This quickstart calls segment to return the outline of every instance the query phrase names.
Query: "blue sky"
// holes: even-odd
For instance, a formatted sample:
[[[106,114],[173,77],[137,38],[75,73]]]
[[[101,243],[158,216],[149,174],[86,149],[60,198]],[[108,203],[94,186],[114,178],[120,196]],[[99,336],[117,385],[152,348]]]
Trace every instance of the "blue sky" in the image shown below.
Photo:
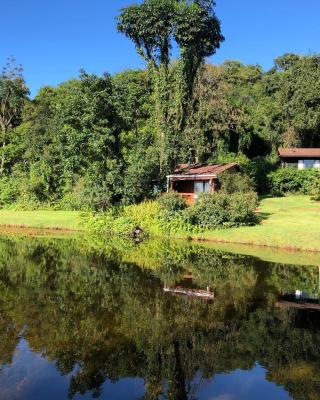
[[[136,54],[133,45],[124,37],[116,32],[115,18],[120,8],[133,3],[131,0],[0,0],[1,9],[0,32],[1,41],[0,52],[0,65],[4,64],[7,57],[12,55],[23,65],[25,77],[33,95],[43,85],[55,85],[69,78],[77,76],[80,68],[85,68],[88,72],[100,74],[104,71],[112,73],[129,68],[142,67],[143,63]],[[222,24],[222,30],[226,40],[216,55],[211,58],[211,62],[220,63],[227,59],[234,59],[249,63],[260,63],[266,70],[272,66],[274,58],[286,52],[295,52],[301,54],[320,52],[320,0],[217,0],[216,12]]]

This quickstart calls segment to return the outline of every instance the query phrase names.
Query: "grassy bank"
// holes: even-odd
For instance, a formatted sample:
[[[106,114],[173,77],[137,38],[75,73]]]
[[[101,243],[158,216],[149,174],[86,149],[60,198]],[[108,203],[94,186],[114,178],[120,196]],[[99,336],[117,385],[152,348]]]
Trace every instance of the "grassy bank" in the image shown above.
[[[267,198],[262,200],[260,205],[259,212],[263,219],[260,225],[252,227],[243,227],[225,230],[219,230],[207,232],[197,235],[200,238],[217,241],[279,247],[291,249],[298,249],[320,251],[320,203],[311,201],[309,196],[292,196],[280,198]]]
[[[225,229],[204,232],[197,234],[182,234],[176,236],[183,237],[191,236],[196,239],[204,239],[217,242],[236,243],[251,245],[269,246],[293,249],[320,251],[320,203],[312,202],[308,196],[292,196],[280,198],[267,198],[262,200],[260,205],[259,212],[262,218],[261,224],[256,226]],[[81,213],[69,211],[20,211],[2,210],[0,213],[0,225],[20,227],[26,227],[48,229],[77,230],[81,229]]]
[[[70,211],[53,211],[47,210],[25,211],[1,210],[0,213],[0,225],[6,226],[35,228],[46,229],[71,230],[77,230],[81,229],[80,225],[81,221],[80,212]]]

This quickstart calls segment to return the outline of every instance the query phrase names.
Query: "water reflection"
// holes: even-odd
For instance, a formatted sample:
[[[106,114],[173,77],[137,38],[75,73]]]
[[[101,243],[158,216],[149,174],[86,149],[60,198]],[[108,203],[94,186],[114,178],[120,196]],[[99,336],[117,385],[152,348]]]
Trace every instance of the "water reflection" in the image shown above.
[[[283,297],[296,289],[318,295],[319,287],[318,267],[287,265],[263,262],[257,258],[231,254],[191,244],[156,242],[146,242],[137,246],[120,240],[106,243],[88,239],[19,239],[1,238],[0,244],[0,399],[75,398],[136,399],[320,399],[320,364],[318,353],[320,342],[318,311],[307,305],[303,308],[289,307],[291,299]],[[212,298],[197,295],[205,292],[215,294]],[[316,304],[318,300],[313,298],[311,304]],[[173,292],[179,287],[180,293]]]

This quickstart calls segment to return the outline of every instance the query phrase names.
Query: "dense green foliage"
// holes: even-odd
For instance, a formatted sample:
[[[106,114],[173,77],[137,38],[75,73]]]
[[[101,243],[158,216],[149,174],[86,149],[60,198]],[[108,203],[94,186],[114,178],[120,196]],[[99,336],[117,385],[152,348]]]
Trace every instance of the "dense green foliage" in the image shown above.
[[[224,193],[210,194],[202,194],[199,199],[188,211],[190,222],[194,225],[196,225],[206,229],[212,229],[224,227],[236,227],[244,225],[250,225],[257,222],[257,218],[255,213],[258,203],[257,195],[253,192],[242,193],[240,192],[236,192],[231,194]]]
[[[158,236],[168,236],[172,234],[176,234],[197,233],[202,229],[195,225],[188,222],[188,210],[181,210],[182,202],[177,203],[175,198],[170,197],[164,201],[145,201],[139,204],[119,207],[114,207],[104,213],[100,213],[83,216],[83,225],[85,229],[97,233],[110,233],[120,235],[132,235],[136,227],[142,229],[145,235]]]
[[[269,174],[270,190],[273,195],[283,195],[287,193],[294,193],[309,194],[313,193],[319,185],[320,171],[316,169],[307,169],[301,170],[294,168],[286,167],[288,168],[281,168]]]
[[[153,116],[155,141],[158,147],[160,174],[157,181],[161,182],[165,176],[178,161],[182,147],[182,139],[194,106],[194,98],[193,93],[200,68],[203,64],[206,57],[213,55],[224,39],[220,30],[220,23],[214,12],[215,1],[211,0],[194,0],[190,1],[168,0],[145,0],[140,4],[134,4],[121,10],[118,20],[118,30],[131,40],[135,44],[138,54],[146,61],[149,71],[153,86]],[[174,44],[179,50],[179,57],[172,66],[171,50]]]
[[[139,204],[121,207],[113,207],[107,212],[83,216],[83,224],[85,228],[95,232],[103,233],[108,232],[123,235],[129,235],[133,233],[136,227],[140,228],[148,235],[159,235],[164,236],[172,234],[178,234],[197,233],[207,229],[226,228],[257,224],[257,217],[255,211],[258,204],[258,199],[255,192],[236,192],[229,194],[221,192],[214,194],[202,194],[197,202],[186,208],[186,203],[177,195],[173,193],[166,194],[155,201],[146,201]]]
[[[320,174],[312,180],[312,184],[310,190],[309,189],[309,193],[311,196],[311,200],[320,201]]]
[[[174,214],[181,212],[186,209],[187,205],[186,201],[178,194],[174,192],[171,192],[163,194],[158,201],[162,209],[165,210],[167,218],[169,219],[174,216],[176,215]]]
[[[83,71],[78,78],[64,82],[57,87],[42,87],[33,100],[29,99],[21,68],[10,62],[0,76],[0,123],[1,127],[0,150],[0,206],[14,205],[26,209],[48,206],[60,209],[104,211],[112,205],[127,205],[149,199],[165,188],[165,176],[175,164],[192,160],[203,162],[239,161],[243,169],[253,180],[259,193],[268,192],[267,175],[277,164],[276,150],[278,146],[320,146],[320,59],[318,55],[302,56],[286,54],[276,59],[274,67],[264,72],[259,65],[247,65],[234,61],[227,61],[219,66],[205,64],[205,58],[215,53],[223,39],[212,0],[179,1],[175,0],[147,0],[120,10],[117,28],[130,39],[146,62],[146,69],[125,71],[111,76],[107,73],[102,76],[91,75]],[[174,47],[178,53],[173,60],[171,52]]]
[[[159,181],[160,155],[153,123],[153,86],[148,71],[128,71],[112,76],[99,77],[82,73],[79,79],[68,81],[55,88],[42,88],[34,100],[24,100],[23,111],[12,128],[6,142],[4,168],[0,181],[0,203],[4,206],[17,202],[24,208],[37,207],[49,204],[62,209],[85,209],[102,210],[113,204],[130,204],[152,197],[155,183],[161,189]],[[282,96],[284,79],[288,79],[288,70],[274,69],[266,73],[249,66],[229,62],[219,67],[209,65],[202,68],[194,93],[197,99],[191,128],[186,128],[182,139],[172,145],[179,154],[177,161],[184,162],[189,159],[191,153],[201,161],[219,162],[238,161],[242,167],[255,181],[260,192],[268,191],[266,174],[275,167],[276,159],[272,154],[278,145],[286,145],[285,121],[288,117],[285,111],[289,106]],[[318,145],[317,134],[312,134],[313,142],[305,132],[307,128],[298,130],[300,145]],[[296,62],[307,68],[309,59],[313,60],[312,65],[316,64],[317,57],[300,57]],[[272,110],[278,103],[277,124],[272,123],[274,116]],[[307,125],[308,107],[306,109],[305,120]],[[290,117],[291,125],[295,124],[295,119]],[[319,107],[314,99],[313,108]],[[297,79],[297,75],[290,75],[293,80]],[[320,80],[320,62],[318,68]],[[176,68],[172,65],[172,74]]]
[[[254,191],[254,182],[250,176],[243,173],[234,173],[224,172],[219,178],[221,185],[221,191],[227,194],[230,194],[238,192],[243,193]]]

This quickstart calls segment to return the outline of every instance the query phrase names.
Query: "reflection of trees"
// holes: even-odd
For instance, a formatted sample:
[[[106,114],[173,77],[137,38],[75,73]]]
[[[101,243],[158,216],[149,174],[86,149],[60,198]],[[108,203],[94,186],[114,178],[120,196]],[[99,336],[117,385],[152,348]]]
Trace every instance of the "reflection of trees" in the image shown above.
[[[1,366],[12,363],[12,358],[18,341],[18,337],[19,331],[17,331],[17,327],[15,325],[14,320],[10,319],[9,312],[7,305],[7,288],[1,284],[0,285],[1,298],[0,301],[0,363],[0,372],[1,370]]]
[[[317,355],[320,342],[319,324],[314,315],[274,308],[272,304],[281,290],[314,286],[317,279],[318,269],[310,267],[296,267],[264,263],[254,258],[212,251],[199,246],[150,242],[138,247],[131,245],[124,251],[122,247],[71,240],[17,240],[1,239],[0,244],[0,320],[1,332],[0,359],[2,365],[10,363],[20,333],[25,326],[24,334],[33,351],[39,352],[55,363],[61,374],[73,373],[69,389],[70,396],[89,391],[97,397],[105,380],[109,379],[113,381],[129,376],[142,376],[146,383],[146,399],[156,399],[165,389],[164,381],[168,383],[167,398],[184,399],[196,390],[194,377],[199,371],[203,380],[212,376],[216,373],[232,371],[237,368],[250,369],[257,360],[268,369],[268,378],[286,387],[295,398],[316,398],[319,394],[320,366]],[[162,291],[164,282],[178,282],[186,272],[192,272],[194,283],[200,287],[210,284],[217,296],[213,302],[169,295]],[[307,374],[312,370],[312,378]]]

